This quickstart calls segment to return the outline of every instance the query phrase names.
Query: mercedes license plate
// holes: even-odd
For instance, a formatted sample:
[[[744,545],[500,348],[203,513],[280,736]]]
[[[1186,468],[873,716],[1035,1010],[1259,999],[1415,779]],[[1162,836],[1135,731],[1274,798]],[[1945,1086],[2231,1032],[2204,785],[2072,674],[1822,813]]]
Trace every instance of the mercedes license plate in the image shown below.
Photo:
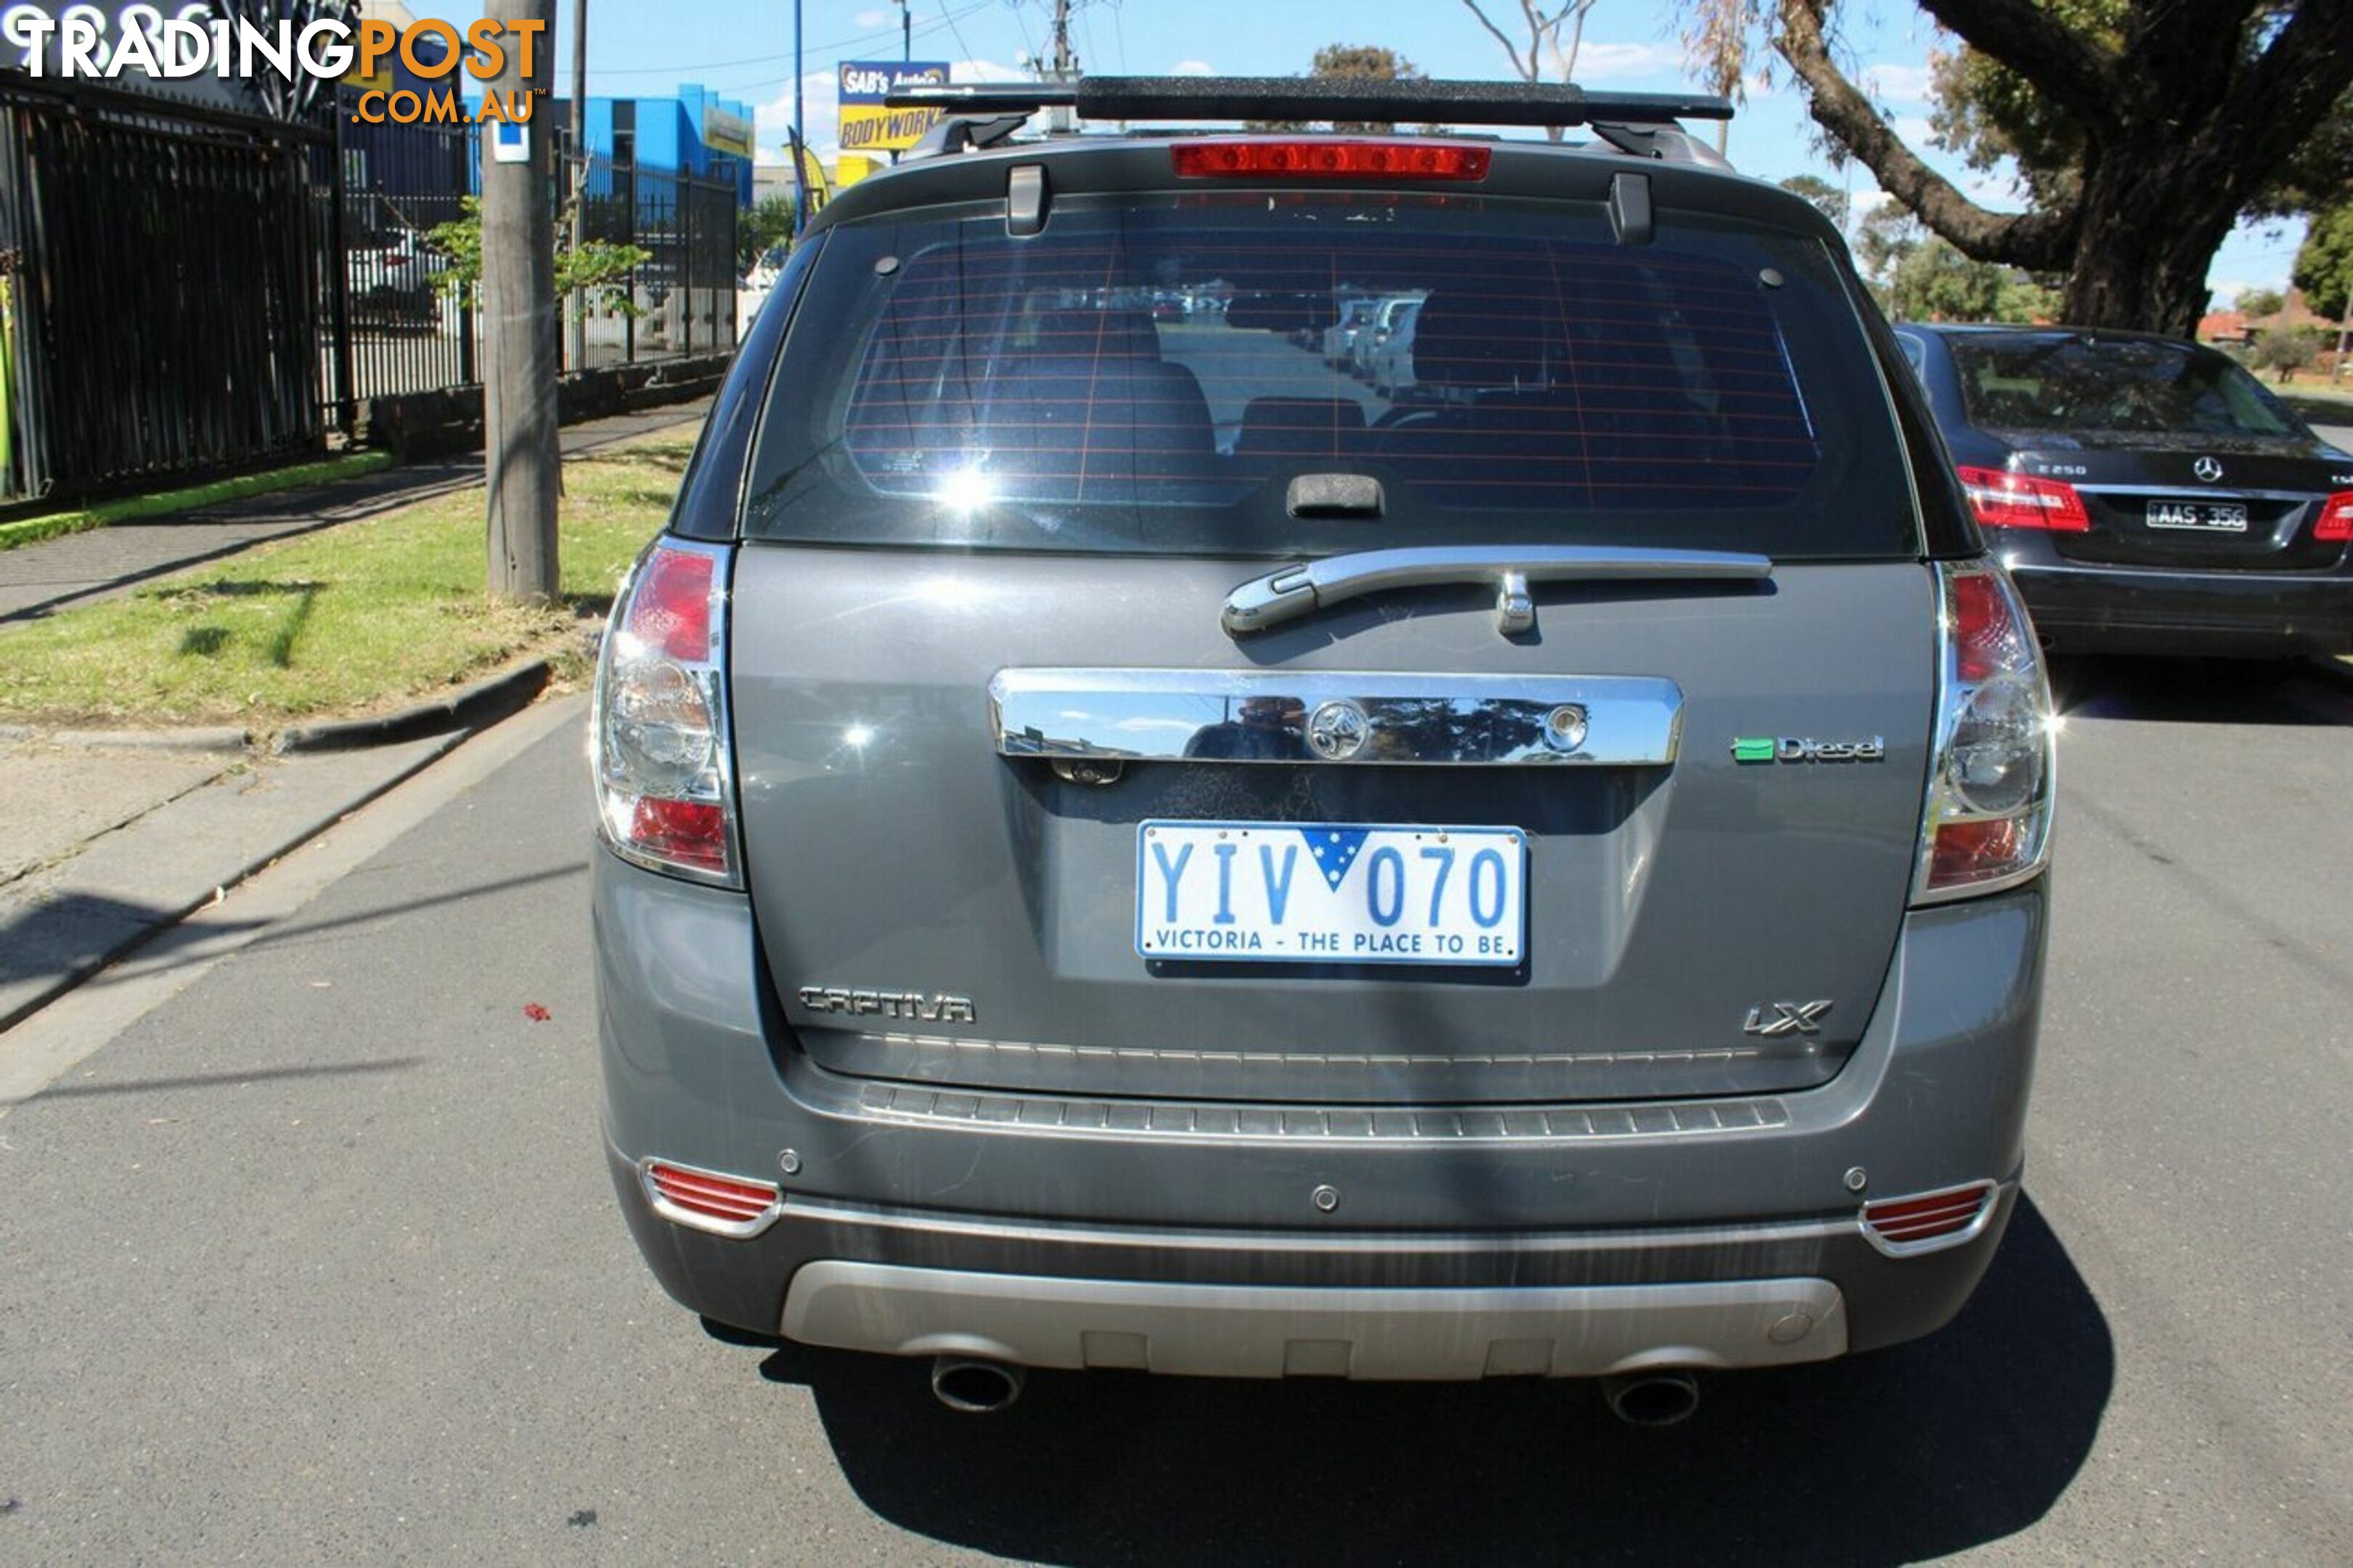
[[[2249,525],[2249,512],[2245,504],[2187,500],[2152,500],[2147,503],[2146,521],[2152,528],[2215,531],[2245,532]]]
[[[1150,960],[1345,964],[1517,965],[1523,957],[1526,852],[1525,833],[1514,828],[1146,820],[1137,833],[1136,952]]]

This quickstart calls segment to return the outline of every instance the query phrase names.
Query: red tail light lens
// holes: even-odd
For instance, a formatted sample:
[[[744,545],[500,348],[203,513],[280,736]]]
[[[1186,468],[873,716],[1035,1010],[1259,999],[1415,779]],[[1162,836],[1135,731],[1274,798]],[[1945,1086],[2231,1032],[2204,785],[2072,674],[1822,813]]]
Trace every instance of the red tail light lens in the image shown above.
[[[650,1159],[640,1169],[647,1194],[656,1209],[670,1220],[719,1234],[740,1237],[757,1233],[772,1221],[780,1203],[780,1191],[776,1185]]]
[[[712,595],[714,562],[709,554],[663,548],[648,557],[630,595],[624,629],[648,648],[673,659],[693,662],[707,660],[711,649]]]
[[[2314,536],[2316,540],[2327,542],[2353,542],[2353,491],[2342,491],[2329,497],[2323,502],[2315,528]]]
[[[1861,1215],[1865,1236],[1882,1251],[1897,1257],[1936,1249],[1938,1246],[1954,1245],[1975,1237],[1999,1190],[1992,1182],[1979,1182],[1933,1193],[1865,1204]]]
[[[1915,902],[1934,902],[2012,887],[2038,874],[2046,863],[2052,792],[2054,718],[2031,625],[2005,572],[1989,563],[1936,568],[1944,609],[1936,741],[1926,792]]]
[[[623,857],[648,868],[735,886],[724,704],[723,632],[725,547],[664,540],[649,552],[616,606],[598,670],[594,744],[600,828],[607,843]]]
[[[1283,176],[1312,178],[1352,178],[1477,182],[1486,177],[1491,157],[1490,149],[1480,145],[1415,141],[1269,140],[1251,139],[1191,142],[1171,149],[1175,174],[1185,178]]]
[[[1957,469],[1978,523],[1989,528],[2031,529],[2056,531],[2086,531],[2090,528],[2088,514],[2075,488],[2063,482],[2036,479],[2007,471],[1962,467]]]

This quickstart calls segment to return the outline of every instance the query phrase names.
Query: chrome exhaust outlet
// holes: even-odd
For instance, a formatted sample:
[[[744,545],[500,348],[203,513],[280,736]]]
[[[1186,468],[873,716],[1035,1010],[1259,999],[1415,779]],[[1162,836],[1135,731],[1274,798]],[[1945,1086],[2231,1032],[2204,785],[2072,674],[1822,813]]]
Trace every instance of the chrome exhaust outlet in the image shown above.
[[[1601,1394],[1613,1415],[1630,1425],[1661,1428],[1678,1424],[1693,1415],[1700,1400],[1697,1381],[1692,1373],[1673,1368],[1610,1375],[1601,1381]]]
[[[1026,1370],[1019,1365],[991,1360],[944,1355],[934,1358],[930,1379],[932,1391],[943,1406],[964,1414],[984,1414],[1002,1411],[1018,1401],[1026,1382]]]

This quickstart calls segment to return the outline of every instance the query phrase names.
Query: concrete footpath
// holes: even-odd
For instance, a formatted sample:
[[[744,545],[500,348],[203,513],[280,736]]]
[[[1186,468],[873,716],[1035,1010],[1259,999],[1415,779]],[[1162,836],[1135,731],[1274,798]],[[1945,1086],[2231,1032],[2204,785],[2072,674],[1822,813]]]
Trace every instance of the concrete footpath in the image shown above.
[[[281,756],[261,755],[239,729],[147,732],[48,732],[0,725],[0,1032],[7,1031],[96,973],[426,767],[528,700],[538,685],[518,686],[521,670],[480,688],[476,702],[440,702],[399,721],[330,741],[328,749]],[[480,461],[416,466],[216,507],[186,517],[117,525],[0,552],[0,658],[5,658],[5,626],[123,592],[269,540],[340,525],[481,482]],[[563,431],[565,456],[702,419],[707,400],[586,422]]]

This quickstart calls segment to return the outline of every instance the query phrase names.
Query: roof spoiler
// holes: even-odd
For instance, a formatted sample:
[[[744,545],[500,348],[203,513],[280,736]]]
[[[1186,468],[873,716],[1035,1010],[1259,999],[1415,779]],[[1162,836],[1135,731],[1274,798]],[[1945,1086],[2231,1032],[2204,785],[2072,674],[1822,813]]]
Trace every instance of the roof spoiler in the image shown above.
[[[1348,78],[1088,77],[1071,83],[912,84],[893,89],[884,101],[892,108],[939,108],[956,117],[1028,115],[1045,109],[1069,107],[1084,118],[1118,121],[1317,120],[1535,127],[1670,123],[1681,119],[1730,120],[1735,106],[1721,95],[1588,92],[1573,85],[1431,79],[1396,81]]]

